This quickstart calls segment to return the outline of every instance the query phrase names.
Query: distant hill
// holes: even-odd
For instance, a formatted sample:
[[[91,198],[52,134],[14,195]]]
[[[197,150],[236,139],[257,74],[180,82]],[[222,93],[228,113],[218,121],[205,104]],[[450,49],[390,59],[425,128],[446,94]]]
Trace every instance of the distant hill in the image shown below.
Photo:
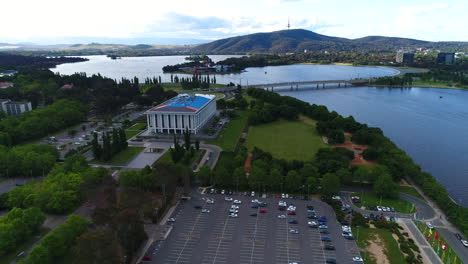
[[[221,53],[225,54],[254,52],[257,53],[279,53],[311,51],[345,51],[350,52],[355,51],[392,52],[402,48],[415,48],[420,47],[444,49],[459,48],[468,49],[468,42],[433,42],[404,38],[376,36],[372,36],[356,39],[349,39],[322,35],[308,30],[300,29],[295,29],[291,30],[285,30],[266,33],[258,33],[217,40],[209,43],[196,46],[192,52],[209,54],[212,53]]]

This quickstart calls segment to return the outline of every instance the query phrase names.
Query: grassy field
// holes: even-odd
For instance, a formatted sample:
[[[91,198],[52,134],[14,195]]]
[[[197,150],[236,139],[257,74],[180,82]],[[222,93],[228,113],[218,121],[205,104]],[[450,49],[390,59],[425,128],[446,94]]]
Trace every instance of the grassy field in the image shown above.
[[[305,118],[298,121],[292,121],[282,120],[256,126],[250,126],[245,145],[251,151],[255,146],[265,151],[270,152],[275,158],[283,158],[289,160],[312,160],[319,148],[328,147],[322,140],[315,128],[315,121]]]
[[[368,206],[374,206],[381,205],[387,207],[392,207],[394,208],[396,212],[405,213],[410,213],[414,212],[415,208],[411,203],[405,200],[401,199],[387,199],[383,198],[381,199],[374,194],[372,193],[353,193],[352,196],[359,196],[361,199],[361,205]]]
[[[365,253],[361,256],[364,258],[364,263],[380,263],[376,261],[376,256],[369,254],[366,250],[370,244],[375,244],[371,242],[379,238],[381,240],[384,253],[391,264],[405,264],[406,262],[403,254],[401,251],[397,242],[392,235],[388,230],[372,228],[355,227],[353,230],[353,234],[356,239],[359,248],[363,249]]]
[[[431,235],[429,231],[429,229],[424,222],[420,221],[414,221],[416,225],[423,235],[423,236],[427,238],[430,234],[431,236],[431,240],[430,238],[429,242],[433,248],[436,253],[439,251],[438,255],[444,263],[454,263],[459,264],[463,263],[462,261],[456,253],[456,252],[451,249],[450,246],[437,230],[438,229],[433,229],[433,234]],[[444,251],[440,248],[442,246],[441,245],[435,238],[436,231],[438,234],[438,240],[442,240],[442,243],[446,243],[447,245],[447,249],[448,250]]]
[[[126,149],[116,154],[108,163],[113,164],[125,164],[135,157],[137,155],[142,151],[144,150],[144,147],[127,147]]]
[[[246,111],[237,111],[236,113],[240,116],[236,119],[231,120],[215,140],[209,140],[205,143],[216,145],[220,147],[225,151],[234,151],[236,145],[240,137],[242,131],[247,124],[248,114]]]
[[[420,199],[424,200],[424,198],[418,193],[414,187],[410,186],[399,186],[399,191],[403,193],[408,194]]]
[[[42,228],[36,236],[33,236],[26,240],[22,243],[13,251],[8,254],[4,255],[0,257],[0,264],[10,264],[17,256],[19,254],[23,251],[26,250],[32,246],[40,237],[43,237],[51,230],[47,228]]]
[[[136,124],[129,128],[125,130],[125,132],[127,139],[129,139],[133,137],[139,133],[143,130],[146,129],[147,124],[145,123],[136,123]]]
[[[153,162],[153,166],[157,164],[166,163],[170,164],[174,164],[170,152],[170,150],[167,150],[154,164]],[[186,165],[190,166],[190,165],[194,163],[195,161],[204,151],[200,150],[197,152],[195,152],[194,156],[190,159]]]

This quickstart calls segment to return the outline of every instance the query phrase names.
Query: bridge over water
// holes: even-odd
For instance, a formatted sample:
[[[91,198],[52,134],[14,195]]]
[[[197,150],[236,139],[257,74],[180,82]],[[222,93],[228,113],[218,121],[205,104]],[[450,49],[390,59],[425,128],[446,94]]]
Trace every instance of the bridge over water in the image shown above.
[[[273,83],[267,84],[247,85],[242,87],[248,88],[251,87],[261,88],[269,90],[291,90],[316,89],[336,87],[347,87],[363,85],[369,83],[370,79],[352,79],[350,80],[329,80],[313,81],[291,82]]]

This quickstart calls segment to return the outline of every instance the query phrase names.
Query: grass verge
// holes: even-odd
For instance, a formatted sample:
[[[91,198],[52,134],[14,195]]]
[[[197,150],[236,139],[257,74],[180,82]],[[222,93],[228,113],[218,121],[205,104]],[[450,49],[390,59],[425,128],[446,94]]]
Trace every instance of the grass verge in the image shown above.
[[[463,263],[459,256],[451,248],[451,247],[436,229],[432,229],[432,235],[430,234],[429,229],[424,222],[420,221],[414,221],[415,224],[421,232],[426,239],[431,236],[428,241],[434,250],[436,254],[440,257],[443,263],[463,264]],[[447,244],[447,248],[444,252],[442,249],[442,244]],[[438,239],[435,239],[436,232],[438,235]]]
[[[221,132],[216,139],[206,141],[207,144],[211,144],[216,145],[220,147],[225,151],[231,152],[234,151],[242,131],[247,124],[248,112],[244,111],[236,111],[239,117],[230,121],[225,128]]]
[[[399,186],[399,192],[401,192],[406,194],[411,195],[422,200],[424,200],[424,199],[414,187],[410,186]]]
[[[127,147],[126,149],[120,152],[113,156],[111,160],[107,163],[112,164],[125,164],[127,163],[142,151],[146,148],[142,147]]]
[[[372,193],[352,193],[352,196],[359,196],[361,199],[361,205],[368,207],[369,206],[377,206],[379,205],[387,207],[392,207],[394,208],[396,212],[405,213],[410,213],[414,212],[415,208],[414,205],[407,201],[399,198],[395,199],[391,199],[381,198]]]
[[[125,130],[126,138],[129,139],[133,137],[142,131],[142,130],[146,129],[147,124],[145,123],[136,123],[136,124],[129,128]]]
[[[255,146],[270,153],[275,157],[290,160],[312,160],[319,149],[328,147],[323,143],[322,139],[316,130],[315,124],[314,120],[303,118],[298,121],[293,121],[281,120],[270,123],[250,127],[249,130],[245,145],[251,151]]]

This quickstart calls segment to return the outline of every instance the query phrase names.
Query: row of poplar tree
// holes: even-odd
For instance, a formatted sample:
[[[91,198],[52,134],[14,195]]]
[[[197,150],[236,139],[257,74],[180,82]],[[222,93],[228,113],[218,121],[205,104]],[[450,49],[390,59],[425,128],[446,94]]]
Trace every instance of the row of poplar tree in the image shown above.
[[[95,160],[104,161],[109,161],[114,155],[123,150],[127,148],[128,146],[126,135],[124,129],[120,128],[115,128],[109,133],[103,133],[102,138],[102,144],[99,143],[98,133],[94,133],[94,137],[92,141],[92,147],[93,155]]]

